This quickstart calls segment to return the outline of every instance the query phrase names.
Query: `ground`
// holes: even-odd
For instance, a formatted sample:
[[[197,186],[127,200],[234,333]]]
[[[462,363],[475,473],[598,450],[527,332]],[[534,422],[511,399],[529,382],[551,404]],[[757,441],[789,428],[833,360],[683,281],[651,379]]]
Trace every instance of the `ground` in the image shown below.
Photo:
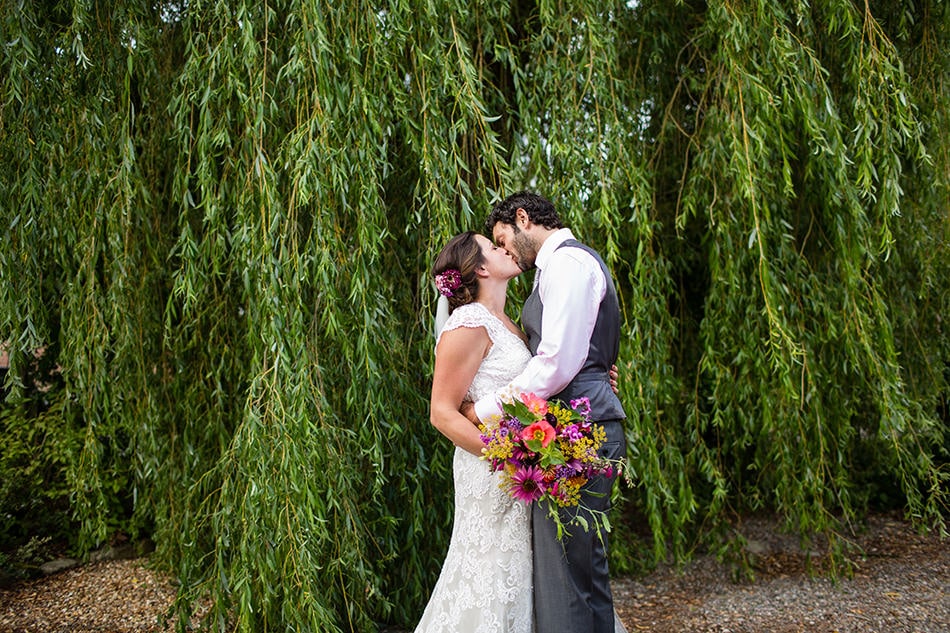
[[[744,523],[742,530],[757,553],[754,581],[734,582],[732,572],[709,556],[700,556],[681,570],[663,566],[644,578],[621,578],[614,581],[615,605],[628,630],[661,633],[950,633],[950,543],[936,534],[919,535],[909,524],[891,517],[872,517],[866,530],[854,538],[864,554],[854,556],[852,576],[834,581],[826,575],[812,575],[806,568],[806,556],[796,538],[782,535],[771,521],[756,520]],[[817,558],[814,565],[821,568],[821,558]]]
[[[681,570],[663,565],[644,577],[617,577],[613,583],[616,609],[629,632],[680,633],[950,633],[950,549],[947,540],[934,533],[919,534],[905,522],[889,516],[876,516],[854,541],[864,553],[854,557],[853,575],[834,582],[826,576],[810,576],[796,539],[780,534],[770,520],[750,520],[741,528],[756,556],[755,581],[734,582],[731,571],[709,556],[698,556]],[[0,633],[119,633],[172,631],[160,621],[176,593],[171,578],[148,569],[146,558],[84,565],[38,580],[23,583],[0,591]]]

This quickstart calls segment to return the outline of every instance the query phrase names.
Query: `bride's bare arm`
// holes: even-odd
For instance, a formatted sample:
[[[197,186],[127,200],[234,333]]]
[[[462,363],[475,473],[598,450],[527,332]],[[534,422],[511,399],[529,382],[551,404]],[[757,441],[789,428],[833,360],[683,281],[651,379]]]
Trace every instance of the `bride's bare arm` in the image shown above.
[[[459,411],[461,404],[484,357],[492,345],[485,328],[460,327],[443,333],[437,346],[430,402],[430,423],[457,446],[475,455],[481,455],[482,444],[478,429]]]

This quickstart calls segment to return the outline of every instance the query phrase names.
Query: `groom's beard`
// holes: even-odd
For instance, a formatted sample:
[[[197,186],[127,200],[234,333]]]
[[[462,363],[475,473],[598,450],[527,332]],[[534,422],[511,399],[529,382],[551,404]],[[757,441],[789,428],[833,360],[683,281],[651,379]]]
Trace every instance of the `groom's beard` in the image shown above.
[[[513,249],[517,255],[517,264],[522,271],[526,272],[534,269],[538,248],[525,232],[520,231],[516,226],[512,239],[512,245]]]

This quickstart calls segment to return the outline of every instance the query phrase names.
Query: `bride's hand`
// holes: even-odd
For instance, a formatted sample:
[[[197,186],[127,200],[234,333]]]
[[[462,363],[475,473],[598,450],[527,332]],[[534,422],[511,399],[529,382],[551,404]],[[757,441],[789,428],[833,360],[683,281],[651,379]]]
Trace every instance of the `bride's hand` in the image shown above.
[[[619,393],[618,384],[618,380],[619,376],[618,369],[616,365],[612,365],[612,366],[609,372],[609,380],[611,388],[615,394]]]

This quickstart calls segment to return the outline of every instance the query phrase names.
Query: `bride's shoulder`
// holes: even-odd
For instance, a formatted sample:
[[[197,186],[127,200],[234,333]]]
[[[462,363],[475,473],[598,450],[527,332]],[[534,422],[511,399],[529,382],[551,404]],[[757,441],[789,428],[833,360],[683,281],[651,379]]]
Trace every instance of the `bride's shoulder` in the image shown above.
[[[488,321],[491,316],[490,312],[483,306],[479,303],[474,302],[457,307],[453,310],[448,319],[446,326],[464,327],[467,326],[482,326]]]
[[[444,333],[461,329],[481,329],[488,334],[489,338],[493,338],[491,330],[490,319],[485,317],[491,316],[487,310],[478,308],[478,304],[472,303],[455,308],[449,316],[440,330],[436,338],[437,345]]]

